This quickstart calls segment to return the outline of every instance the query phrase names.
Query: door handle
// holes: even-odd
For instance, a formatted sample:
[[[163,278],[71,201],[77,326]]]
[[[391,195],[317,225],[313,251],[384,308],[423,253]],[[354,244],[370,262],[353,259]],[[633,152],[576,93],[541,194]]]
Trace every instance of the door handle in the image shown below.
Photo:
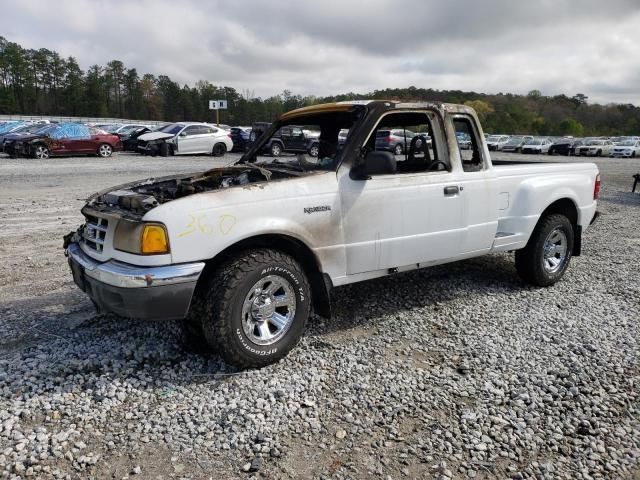
[[[451,196],[459,193],[460,192],[460,188],[457,186],[447,186],[445,187],[444,188],[444,195],[447,196]]]

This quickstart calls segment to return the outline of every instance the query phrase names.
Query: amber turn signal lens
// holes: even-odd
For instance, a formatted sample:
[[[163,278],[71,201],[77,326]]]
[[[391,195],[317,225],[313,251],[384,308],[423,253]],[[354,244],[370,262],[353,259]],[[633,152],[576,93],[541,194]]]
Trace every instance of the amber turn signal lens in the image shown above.
[[[169,253],[169,243],[167,234],[164,226],[151,224],[149,225],[145,225],[142,235],[141,244],[141,254],[162,254]]]

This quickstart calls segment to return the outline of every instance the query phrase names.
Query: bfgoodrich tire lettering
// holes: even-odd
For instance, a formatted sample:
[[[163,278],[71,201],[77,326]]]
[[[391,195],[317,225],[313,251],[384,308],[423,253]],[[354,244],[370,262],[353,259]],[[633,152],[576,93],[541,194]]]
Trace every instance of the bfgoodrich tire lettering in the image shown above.
[[[549,286],[560,280],[568,267],[572,254],[574,242],[574,233],[573,228],[568,218],[561,214],[551,214],[540,219],[533,232],[525,248],[515,252],[516,270],[522,279],[536,286]]]
[[[202,300],[201,321],[204,334],[209,345],[216,349],[227,362],[241,368],[261,367],[272,363],[284,357],[298,342],[303,333],[310,310],[309,285],[303,270],[293,258],[281,252],[269,249],[253,249],[241,253],[220,266],[210,278],[206,288],[201,290]],[[287,285],[287,292],[291,293],[288,299],[292,302],[290,322],[281,335],[273,335],[272,342],[268,339],[262,343],[258,343],[259,337],[247,332],[247,324],[254,317],[247,317],[247,300],[259,303],[259,298],[252,299],[252,294],[263,281],[267,286],[272,279],[278,279],[282,285]],[[257,309],[252,315],[262,316],[264,311]],[[270,324],[268,328],[275,328]]]

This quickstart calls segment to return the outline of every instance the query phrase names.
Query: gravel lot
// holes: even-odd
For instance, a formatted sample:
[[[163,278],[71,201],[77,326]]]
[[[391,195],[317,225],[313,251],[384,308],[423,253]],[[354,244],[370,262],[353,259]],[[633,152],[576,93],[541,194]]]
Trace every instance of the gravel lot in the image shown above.
[[[119,154],[112,159],[72,158],[43,161],[0,159],[0,477],[63,478],[396,478],[640,478],[640,267],[640,194],[630,194],[631,175],[640,171],[639,159],[599,159],[603,182],[600,220],[586,234],[583,257],[574,259],[564,280],[550,289],[531,288],[518,281],[510,254],[494,255],[337,289],[334,320],[313,320],[300,346],[280,363],[258,371],[234,372],[214,355],[203,358],[180,348],[176,324],[132,321],[111,315],[95,315],[89,300],[73,285],[61,247],[61,237],[81,222],[82,199],[97,190],[142,177],[204,169],[233,157],[151,158]]]

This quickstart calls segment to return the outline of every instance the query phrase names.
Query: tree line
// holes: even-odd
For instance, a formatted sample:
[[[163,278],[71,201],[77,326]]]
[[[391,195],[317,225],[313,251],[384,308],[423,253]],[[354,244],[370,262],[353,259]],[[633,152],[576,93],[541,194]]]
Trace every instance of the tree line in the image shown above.
[[[468,104],[477,110],[486,132],[587,136],[640,134],[640,108],[631,104],[590,104],[585,94],[545,96],[536,89],[526,95],[481,93],[413,87],[378,90],[366,93],[349,93],[325,97],[295,95],[288,90],[267,98],[256,97],[251,90],[238,91],[230,86],[217,86],[205,80],[182,86],[165,75],[139,74],[136,68],[128,68],[120,60],[113,60],[104,65],[94,65],[83,71],[74,57],[62,57],[57,52],[44,48],[29,50],[0,36],[0,114],[15,114],[96,117],[112,117],[164,121],[214,121],[216,112],[208,110],[208,100],[227,99],[228,110],[220,112],[220,122],[234,125],[250,125],[255,121],[272,121],[283,112],[313,104],[336,101],[363,99],[384,99],[406,101],[437,101]]]

